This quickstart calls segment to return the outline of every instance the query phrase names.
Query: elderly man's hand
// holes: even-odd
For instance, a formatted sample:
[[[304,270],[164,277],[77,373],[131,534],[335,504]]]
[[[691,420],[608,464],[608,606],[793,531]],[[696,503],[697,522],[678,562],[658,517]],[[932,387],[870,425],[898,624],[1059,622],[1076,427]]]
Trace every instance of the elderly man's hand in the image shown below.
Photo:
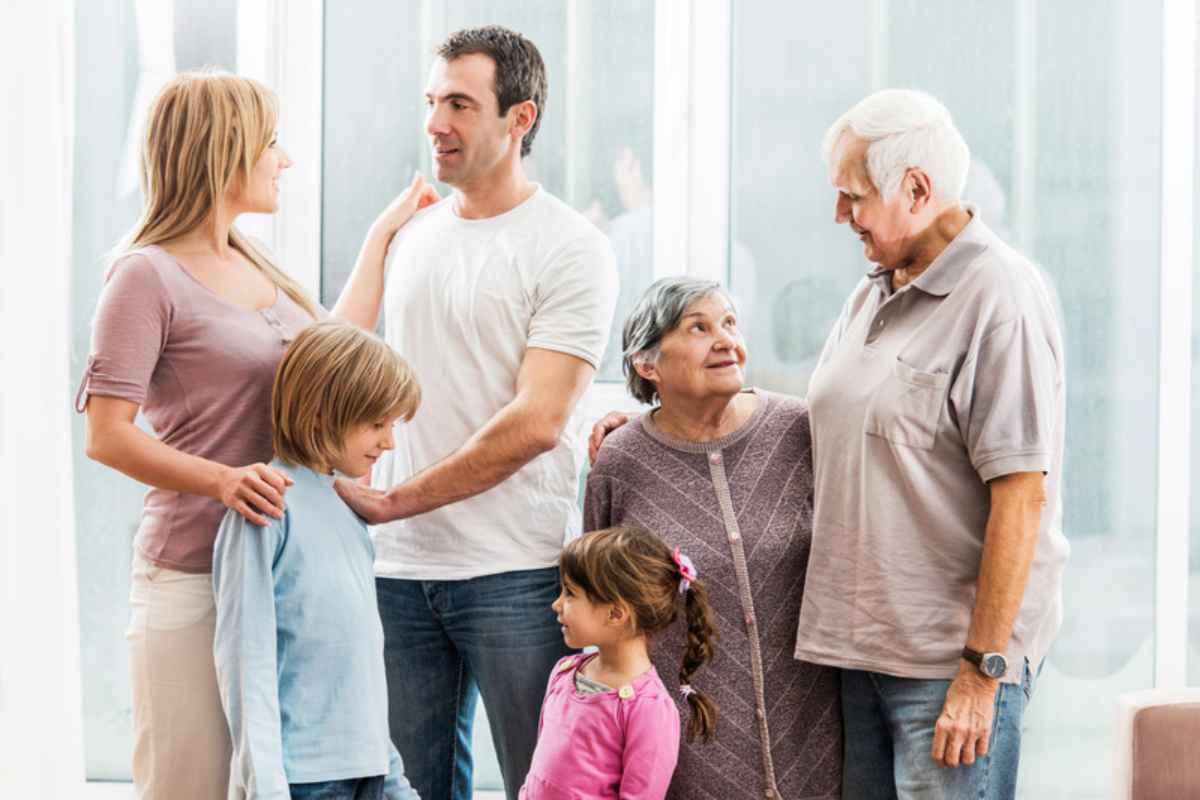
[[[379,524],[397,519],[392,503],[387,492],[364,485],[360,482],[342,478],[335,481],[334,487],[341,499],[357,514],[370,524]]]
[[[589,440],[589,457],[590,463],[594,464],[598,455],[599,450],[604,439],[609,433],[630,421],[634,415],[613,411],[607,414],[594,425]]]
[[[971,665],[961,661],[958,674],[948,689],[942,712],[936,723],[931,756],[939,766],[951,767],[973,764],[976,757],[986,755],[993,722],[998,681],[984,676]]]

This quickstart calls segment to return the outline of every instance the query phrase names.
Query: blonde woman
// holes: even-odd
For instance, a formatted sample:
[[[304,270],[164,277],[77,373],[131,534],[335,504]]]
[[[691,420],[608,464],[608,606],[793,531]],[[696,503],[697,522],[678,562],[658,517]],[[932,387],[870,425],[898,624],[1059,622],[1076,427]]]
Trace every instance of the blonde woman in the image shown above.
[[[76,403],[87,415],[87,456],[150,486],[135,540],[128,630],[134,721],[133,779],[140,797],[207,800],[226,797],[231,751],[213,666],[214,607],[211,578],[213,545],[220,519],[228,507],[259,526],[282,516],[289,476],[266,463],[271,457],[270,395],[274,371],[288,343],[305,327],[327,314],[256,245],[239,233],[233,222],[243,213],[271,213],[277,209],[279,177],[293,163],[276,141],[276,100],[269,91],[255,81],[218,73],[189,73],[174,78],[153,102],[147,121],[141,168],[144,209],[109,270],[94,319],[92,351]],[[419,177],[376,220],[337,313],[355,325],[374,325],[368,294],[383,282],[383,252],[391,235],[436,194]],[[134,424],[139,408],[155,433],[147,433]]]

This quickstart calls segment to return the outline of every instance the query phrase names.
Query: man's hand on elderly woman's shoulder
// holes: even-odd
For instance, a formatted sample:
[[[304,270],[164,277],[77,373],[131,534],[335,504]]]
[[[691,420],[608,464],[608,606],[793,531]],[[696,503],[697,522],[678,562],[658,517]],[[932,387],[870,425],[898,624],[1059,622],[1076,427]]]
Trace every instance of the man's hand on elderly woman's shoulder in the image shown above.
[[[594,424],[589,440],[589,462],[594,465],[598,456],[599,450],[605,437],[610,433],[630,421],[633,415],[615,411],[611,411]]]

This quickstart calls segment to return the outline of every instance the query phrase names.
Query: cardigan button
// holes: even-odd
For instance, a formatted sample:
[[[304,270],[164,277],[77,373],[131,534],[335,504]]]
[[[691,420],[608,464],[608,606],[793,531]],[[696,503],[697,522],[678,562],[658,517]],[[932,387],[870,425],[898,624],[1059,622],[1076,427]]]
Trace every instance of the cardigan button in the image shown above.
[[[630,699],[635,696],[633,687],[629,685],[625,685],[618,690],[618,695],[621,699],[626,700]]]
[[[709,460],[711,464],[715,465],[720,464],[722,460],[720,452],[714,452],[709,455]]]

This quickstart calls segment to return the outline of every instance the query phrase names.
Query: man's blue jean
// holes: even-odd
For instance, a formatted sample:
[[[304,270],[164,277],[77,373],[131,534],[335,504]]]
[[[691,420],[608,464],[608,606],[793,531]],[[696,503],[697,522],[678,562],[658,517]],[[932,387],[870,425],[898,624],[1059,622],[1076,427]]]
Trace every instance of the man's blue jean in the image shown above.
[[[968,799],[973,800],[1010,800],[1015,797],[1023,711],[1032,694],[1033,677],[1026,663],[1021,684],[1002,684],[997,691],[988,753],[969,766],[941,767],[931,757],[936,720],[940,716],[950,681],[910,679],[856,670],[843,670],[841,682],[845,742],[843,776],[843,800],[871,800],[889,798],[908,800]]]
[[[509,799],[515,800],[529,768],[536,743],[539,716],[548,676],[556,661],[568,653],[551,605],[559,593],[559,571],[555,568],[511,572],[458,581],[423,581],[377,578],[377,597],[384,630],[391,736],[405,764],[408,779],[423,800],[470,800],[472,793],[471,737],[477,699],[482,694]]]
[[[290,784],[289,788],[292,800],[384,800],[385,775],[365,778],[307,783]]]

